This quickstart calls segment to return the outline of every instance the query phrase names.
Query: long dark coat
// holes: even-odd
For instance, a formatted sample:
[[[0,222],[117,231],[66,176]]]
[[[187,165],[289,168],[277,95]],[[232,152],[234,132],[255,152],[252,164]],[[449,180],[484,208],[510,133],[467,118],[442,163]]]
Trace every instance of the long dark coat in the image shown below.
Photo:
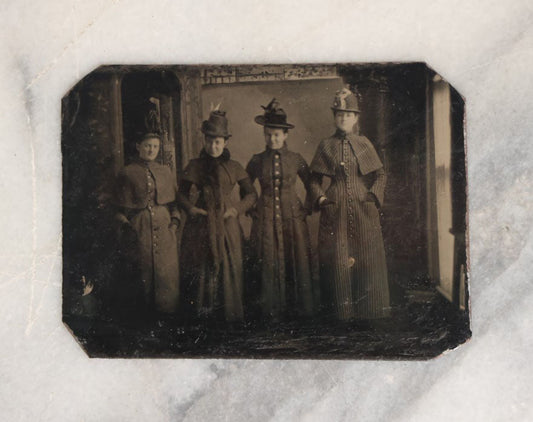
[[[119,211],[116,216],[120,223],[130,223],[136,239],[127,247],[136,249],[129,255],[139,260],[134,263],[139,269],[145,302],[159,311],[169,313],[177,311],[179,300],[179,273],[177,243],[175,225],[171,225],[171,218],[181,218],[175,202],[177,186],[172,176],[170,168],[155,162],[147,162],[139,160],[127,166],[119,173],[116,188],[116,203]],[[129,287],[135,289],[133,285]]]
[[[325,195],[332,203],[321,208],[319,235],[319,252],[321,291],[322,304],[325,311],[333,313],[338,319],[368,319],[384,317],[389,314],[389,292],[385,254],[378,208],[383,201],[386,178],[382,164],[373,146],[367,138],[353,134],[337,131],[335,135],[322,141],[319,145],[311,165],[313,198],[316,205],[320,196]],[[321,184],[323,176],[330,177],[331,183],[326,192],[322,191]]]
[[[226,149],[221,157],[215,159],[202,152],[200,158],[191,160],[184,171],[180,182],[179,205],[189,212],[194,205],[209,212],[207,216],[189,216],[184,228],[181,246],[182,279],[184,299],[190,311],[199,316],[216,315],[220,310],[227,321],[239,321],[243,319],[243,282],[242,231],[237,217],[223,218],[224,213],[231,208],[235,208],[239,214],[243,214],[255,203],[257,196],[246,172],[239,163],[229,158],[229,153]],[[232,201],[232,192],[237,182],[245,193],[241,201],[236,202]],[[192,185],[200,192],[196,205],[191,200],[190,196]]]
[[[285,146],[278,150],[267,149],[263,152],[252,157],[246,169],[252,182],[258,179],[261,189],[261,195],[256,205],[250,239],[250,263],[253,267],[252,276],[259,280],[260,288],[260,303],[264,316],[276,319],[284,316],[297,315],[309,316],[313,311],[313,300],[312,279],[310,263],[311,256],[309,235],[306,219],[308,213],[297,196],[295,186],[299,176],[307,189],[309,180],[309,172],[308,165],[300,154],[290,151]]]

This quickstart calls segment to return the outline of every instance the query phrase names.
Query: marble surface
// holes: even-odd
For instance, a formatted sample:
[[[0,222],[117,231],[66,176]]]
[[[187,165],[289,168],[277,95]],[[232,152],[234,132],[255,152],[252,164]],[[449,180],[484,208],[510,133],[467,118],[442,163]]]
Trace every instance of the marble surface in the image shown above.
[[[186,1],[22,1],[1,3],[0,128],[2,135],[0,225],[0,305],[2,353],[0,359],[0,419],[7,421],[194,421],[198,420],[473,421],[533,421],[533,364],[529,354],[533,347],[532,265],[533,259],[533,160],[531,107],[533,51],[533,5],[529,0],[499,1],[374,1],[266,2],[236,1],[214,2]],[[140,63],[213,63],[379,61],[404,61],[425,60],[458,89],[467,100],[467,116],[472,318],[473,337],[467,344],[436,359],[425,362],[216,360],[122,360],[88,359],[61,322],[61,197],[60,98],[77,80],[101,64]]]

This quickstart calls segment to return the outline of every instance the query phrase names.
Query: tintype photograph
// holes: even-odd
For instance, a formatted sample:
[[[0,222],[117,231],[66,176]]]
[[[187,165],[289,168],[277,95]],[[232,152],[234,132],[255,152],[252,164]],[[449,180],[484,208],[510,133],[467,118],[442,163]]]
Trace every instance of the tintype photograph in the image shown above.
[[[63,321],[90,357],[217,357],[320,359],[422,359],[436,356],[465,342],[470,336],[468,282],[467,191],[464,128],[464,99],[443,77],[424,63],[345,64],[101,66],[81,79],[62,99],[63,203]]]

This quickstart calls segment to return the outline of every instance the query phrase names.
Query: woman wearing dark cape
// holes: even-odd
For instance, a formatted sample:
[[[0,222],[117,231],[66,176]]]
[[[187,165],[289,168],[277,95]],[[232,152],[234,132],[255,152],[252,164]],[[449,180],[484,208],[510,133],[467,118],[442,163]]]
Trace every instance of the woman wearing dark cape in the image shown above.
[[[180,181],[178,200],[181,207],[186,210],[188,217],[184,228],[181,249],[182,279],[184,306],[189,317],[234,322],[242,321],[244,317],[243,304],[243,268],[242,245],[243,236],[238,217],[254,205],[257,196],[248,175],[239,163],[231,159],[227,144],[230,136],[225,112],[216,110],[210,113],[209,119],[203,122],[202,131],[205,137],[204,146],[199,158],[191,160],[184,171]],[[232,191],[237,183],[244,195],[241,200],[236,202],[232,201]],[[199,195],[197,202],[193,203],[190,195],[194,185]]]

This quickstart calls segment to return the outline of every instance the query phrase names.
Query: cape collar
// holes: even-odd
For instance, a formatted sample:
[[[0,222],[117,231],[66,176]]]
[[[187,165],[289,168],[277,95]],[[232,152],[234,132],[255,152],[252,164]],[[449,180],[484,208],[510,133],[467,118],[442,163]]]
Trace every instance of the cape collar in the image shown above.
[[[155,160],[149,161],[144,160],[137,156],[131,161],[138,164],[143,167],[148,167],[146,168],[152,169],[155,167],[159,166],[160,164],[159,162]]]
[[[351,141],[355,140],[357,136],[355,133],[351,132],[346,132],[339,129],[337,129],[334,135],[334,137],[340,139],[338,140],[342,140],[347,139]]]
[[[210,155],[203,148],[200,154],[200,158],[207,161],[212,160],[217,162],[220,163],[226,162],[230,160],[230,153],[228,149],[224,148],[223,152],[220,156],[215,158]]]

